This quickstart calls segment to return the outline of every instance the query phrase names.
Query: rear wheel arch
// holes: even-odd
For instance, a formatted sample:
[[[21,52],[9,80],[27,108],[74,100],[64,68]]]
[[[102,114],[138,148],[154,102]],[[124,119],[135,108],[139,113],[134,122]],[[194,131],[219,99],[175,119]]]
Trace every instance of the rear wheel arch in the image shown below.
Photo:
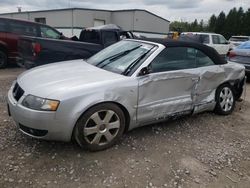
[[[218,88],[223,85],[227,84],[231,86],[233,89],[234,95],[235,93],[236,100],[238,100],[241,96],[243,92],[244,79],[242,80],[238,79],[236,80],[229,80],[221,84],[216,88]]]
[[[225,82],[221,84],[220,84],[217,88],[215,92],[215,97],[216,105],[214,111],[216,113],[220,115],[228,115],[232,113],[234,109],[235,105],[236,97],[233,85],[231,85],[233,84],[229,82]],[[223,101],[219,101],[223,98],[220,98],[220,95],[223,89],[224,88],[229,88],[230,91],[231,89],[232,95],[231,94],[232,101],[230,106],[232,107],[230,109],[223,111],[225,110],[223,110],[221,105]],[[227,99],[222,99],[225,100],[229,100]],[[229,97],[229,94],[228,95]]]

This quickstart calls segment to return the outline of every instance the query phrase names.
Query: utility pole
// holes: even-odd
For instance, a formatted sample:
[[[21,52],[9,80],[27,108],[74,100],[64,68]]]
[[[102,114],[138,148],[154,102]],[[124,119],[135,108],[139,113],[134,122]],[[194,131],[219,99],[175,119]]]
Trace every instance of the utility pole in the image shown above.
[[[18,9],[18,13],[20,13],[22,10],[21,11],[22,7],[20,6],[18,6],[17,9]]]

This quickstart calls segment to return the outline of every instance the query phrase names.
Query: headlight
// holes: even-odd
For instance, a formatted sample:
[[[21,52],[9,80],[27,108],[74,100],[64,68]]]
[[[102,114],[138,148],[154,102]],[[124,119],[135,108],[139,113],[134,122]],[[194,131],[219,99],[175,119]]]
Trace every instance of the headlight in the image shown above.
[[[56,111],[58,107],[60,102],[56,100],[45,99],[43,98],[38,97],[31,95],[27,95],[22,102],[22,105],[26,107],[34,110],[45,111]]]

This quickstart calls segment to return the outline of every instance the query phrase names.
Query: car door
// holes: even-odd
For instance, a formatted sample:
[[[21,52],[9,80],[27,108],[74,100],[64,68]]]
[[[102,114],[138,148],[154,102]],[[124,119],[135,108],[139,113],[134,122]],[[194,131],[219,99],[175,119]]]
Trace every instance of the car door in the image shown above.
[[[210,104],[212,108],[215,97],[215,92],[217,88],[225,79],[225,73],[223,67],[220,65],[215,64],[211,58],[201,51],[197,49],[196,50],[196,72],[199,73],[199,78],[197,83],[195,87],[193,98],[194,112],[199,112],[204,110],[210,106]]]
[[[151,73],[147,75],[139,77],[138,96],[138,102],[137,119],[139,123],[149,123],[152,121],[163,119],[169,116],[174,115],[178,113],[187,113],[192,110],[193,98],[193,94],[195,86],[199,79],[199,74],[195,70],[195,55],[193,54],[193,50],[185,47],[170,47],[165,49],[152,61],[150,65]]]

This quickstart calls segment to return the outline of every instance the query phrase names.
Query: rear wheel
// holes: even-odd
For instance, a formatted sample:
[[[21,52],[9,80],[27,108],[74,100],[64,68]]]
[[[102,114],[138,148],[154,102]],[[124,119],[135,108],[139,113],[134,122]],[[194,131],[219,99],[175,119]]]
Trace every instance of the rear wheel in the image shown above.
[[[7,56],[5,52],[1,50],[0,51],[0,68],[5,68],[7,65]]]
[[[101,104],[93,107],[88,110],[78,121],[75,128],[74,133],[74,137],[77,143],[82,147],[88,149],[92,151],[97,151],[106,149],[110,147],[115,144],[122,135],[124,131],[125,125],[125,117],[123,112],[117,105],[113,104]]]
[[[235,105],[235,96],[234,91],[231,85],[227,84],[224,84],[219,87],[218,88],[216,92],[216,104],[215,111],[217,114],[224,115],[228,115],[232,113],[234,109]]]

